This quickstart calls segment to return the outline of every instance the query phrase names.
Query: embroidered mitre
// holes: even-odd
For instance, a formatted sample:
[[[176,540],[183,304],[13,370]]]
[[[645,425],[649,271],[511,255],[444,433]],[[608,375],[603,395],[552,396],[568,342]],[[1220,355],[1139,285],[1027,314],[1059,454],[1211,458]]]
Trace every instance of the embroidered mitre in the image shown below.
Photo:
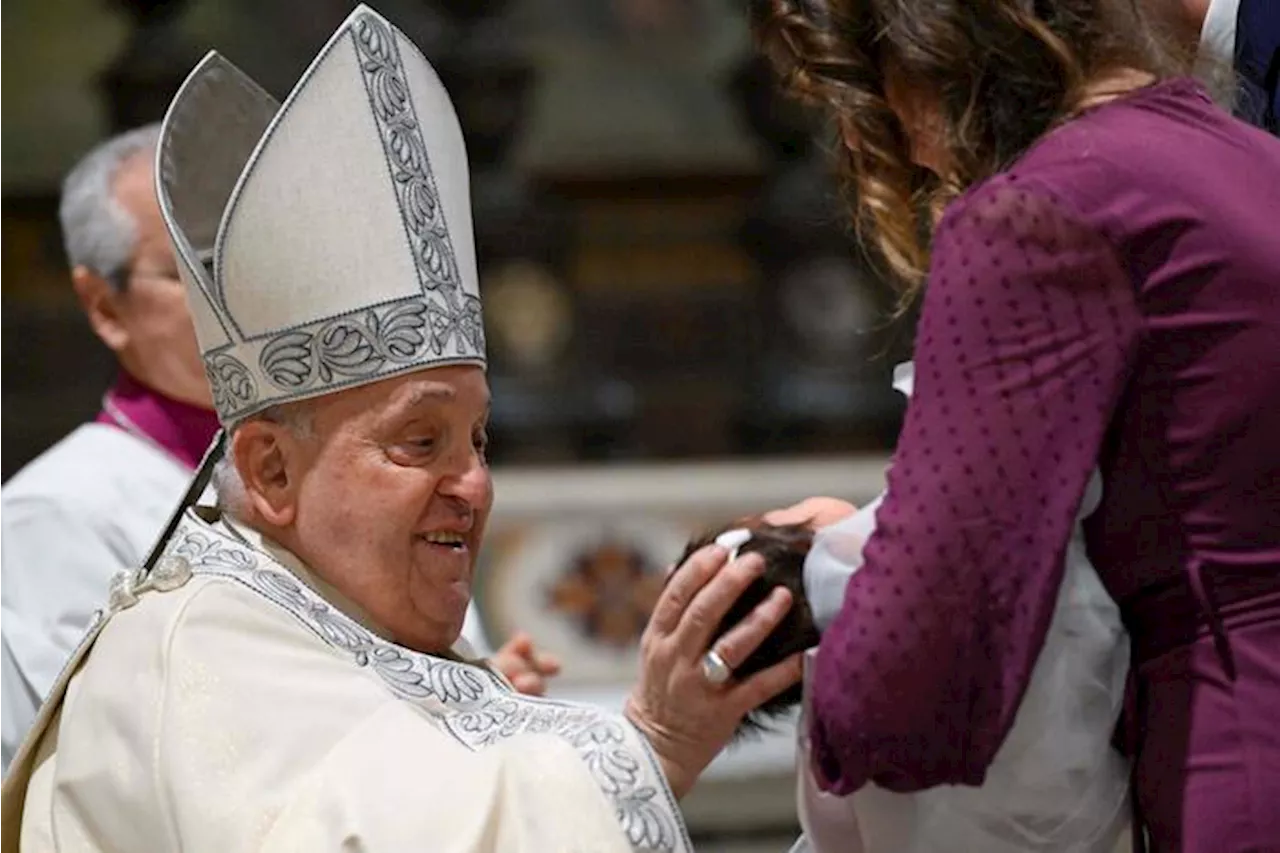
[[[420,369],[453,364],[486,365],[464,139],[450,98],[428,61],[403,33],[363,4],[342,23],[281,105],[217,52],[207,55],[184,82],[166,114],[157,153],[157,187],[162,213],[177,256],[218,415],[225,427],[275,404],[313,397]]]

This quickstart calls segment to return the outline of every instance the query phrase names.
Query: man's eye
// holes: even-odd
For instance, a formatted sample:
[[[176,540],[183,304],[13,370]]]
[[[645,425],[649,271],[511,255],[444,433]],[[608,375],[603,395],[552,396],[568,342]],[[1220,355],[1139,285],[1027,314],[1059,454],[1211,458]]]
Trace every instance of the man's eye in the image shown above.
[[[417,439],[413,439],[408,442],[409,445],[416,450],[423,451],[429,451],[433,449],[435,445],[435,438],[419,438]]]
[[[487,433],[478,433],[473,438],[473,446],[482,458],[486,456],[487,451],[489,444],[489,437]]]

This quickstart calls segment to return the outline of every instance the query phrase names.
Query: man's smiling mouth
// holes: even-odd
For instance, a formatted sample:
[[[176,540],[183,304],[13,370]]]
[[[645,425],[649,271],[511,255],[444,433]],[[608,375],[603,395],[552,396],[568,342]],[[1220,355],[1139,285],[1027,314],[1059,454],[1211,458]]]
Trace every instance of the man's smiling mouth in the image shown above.
[[[429,544],[456,550],[464,550],[467,545],[465,534],[452,531],[433,531],[422,534],[418,534],[417,538]]]

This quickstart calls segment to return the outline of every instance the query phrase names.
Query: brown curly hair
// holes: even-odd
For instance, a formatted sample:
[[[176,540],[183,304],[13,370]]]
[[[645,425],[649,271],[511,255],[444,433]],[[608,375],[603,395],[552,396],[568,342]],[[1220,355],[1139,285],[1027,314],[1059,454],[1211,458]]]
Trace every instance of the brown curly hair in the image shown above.
[[[1152,24],[1135,0],[750,0],[752,28],[762,51],[769,58],[789,93],[823,110],[834,124],[838,170],[850,198],[855,227],[862,242],[878,252],[891,271],[905,283],[901,306],[908,306],[923,281],[928,264],[930,234],[945,205],[963,190],[1009,166],[1037,139],[1079,110],[1087,85],[1110,70],[1133,69],[1160,79],[1186,72],[1190,62]],[[908,135],[886,99],[885,68],[913,91],[924,93],[936,107],[949,168],[941,177],[911,163]]]

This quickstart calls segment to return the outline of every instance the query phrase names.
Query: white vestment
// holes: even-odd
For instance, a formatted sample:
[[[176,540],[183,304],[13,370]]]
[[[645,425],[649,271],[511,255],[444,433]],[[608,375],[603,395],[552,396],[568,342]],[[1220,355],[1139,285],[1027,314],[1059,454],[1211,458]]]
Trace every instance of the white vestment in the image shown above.
[[[1129,847],[1128,763],[1111,746],[1111,737],[1123,706],[1130,647],[1118,610],[1087,557],[1082,523],[1101,503],[1101,475],[1096,470],[1090,478],[1065,556],[1064,576],[1048,632],[1011,729],[980,786],[940,786],[909,794],[892,793],[870,783],[847,799],[822,794],[810,772],[806,724],[799,725],[799,808],[806,835],[793,849],[818,853],[1109,853]],[[878,499],[846,520],[818,532],[805,566],[805,589],[819,627],[825,628],[840,608],[848,579],[862,566],[862,547],[873,530]],[[909,397],[913,378],[910,363],[896,370],[894,386]],[[808,716],[808,678],[803,713]]]
[[[586,706],[522,696],[484,666],[414,652],[382,639],[358,608],[310,574],[295,557],[210,510],[187,511],[156,568],[145,581],[133,574],[112,585],[111,606],[86,638],[18,756],[4,789],[4,850],[15,850],[20,825],[22,851],[378,851],[690,851],[683,820],[655,757],[641,734],[625,718]]]
[[[111,578],[122,569],[139,566],[160,535],[191,480],[191,470],[157,445],[111,425],[92,423],[81,426],[27,465],[5,484],[0,500],[3,637],[3,767],[5,772],[54,681],[85,632],[92,614],[104,601]]]

